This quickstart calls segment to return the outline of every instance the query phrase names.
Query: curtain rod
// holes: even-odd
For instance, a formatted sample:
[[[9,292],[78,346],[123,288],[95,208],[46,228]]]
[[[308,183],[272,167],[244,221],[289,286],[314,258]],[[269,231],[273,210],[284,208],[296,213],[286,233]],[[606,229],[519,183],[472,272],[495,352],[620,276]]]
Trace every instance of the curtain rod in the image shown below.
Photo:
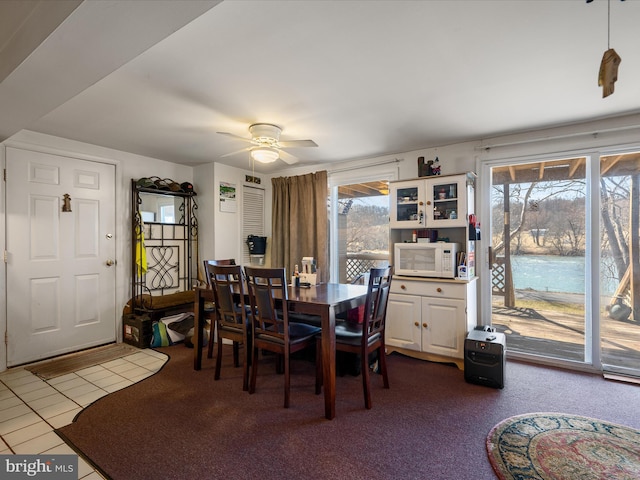
[[[329,175],[330,174],[343,172],[350,171],[360,169],[364,167],[370,167],[384,165],[394,163],[398,163],[405,160],[401,159],[395,158],[397,159],[381,161],[376,163],[372,163],[365,165],[361,165],[349,167],[338,169],[334,169],[328,170]]]
[[[636,129],[640,128],[640,125],[627,125],[629,126],[618,127],[614,127],[607,129],[601,129],[585,132],[576,132],[559,135],[552,135],[523,140],[502,143],[481,145],[474,147],[475,150],[491,150],[492,148],[496,148],[529,144],[541,142],[565,139],[584,136],[592,136],[596,139],[599,134],[612,133]]]

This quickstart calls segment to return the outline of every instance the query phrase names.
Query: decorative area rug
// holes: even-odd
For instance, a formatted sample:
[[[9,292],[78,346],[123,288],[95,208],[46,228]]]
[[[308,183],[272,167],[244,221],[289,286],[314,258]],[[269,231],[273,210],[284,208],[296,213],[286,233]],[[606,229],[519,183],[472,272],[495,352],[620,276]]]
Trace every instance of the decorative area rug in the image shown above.
[[[555,479],[640,479],[640,431],[624,426],[586,417],[557,413],[534,413],[508,418],[492,428],[485,442],[489,459],[499,479],[538,479],[542,480]]]
[[[61,376],[66,374],[133,354],[140,351],[138,348],[124,343],[108,345],[66,355],[26,366],[25,369],[45,380]]]

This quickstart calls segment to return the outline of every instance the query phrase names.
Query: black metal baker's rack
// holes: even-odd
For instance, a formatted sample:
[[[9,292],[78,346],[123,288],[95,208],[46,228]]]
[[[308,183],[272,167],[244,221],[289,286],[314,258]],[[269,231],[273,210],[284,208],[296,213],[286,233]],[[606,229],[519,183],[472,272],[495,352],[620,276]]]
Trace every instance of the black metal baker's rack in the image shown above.
[[[187,191],[157,187],[157,185],[180,185],[168,178],[156,183],[156,188],[141,186],[147,182],[131,179],[131,213],[132,217],[131,232],[131,305],[133,313],[142,313],[148,309],[154,296],[165,295],[190,290],[198,283],[198,257],[197,252],[198,230],[196,193],[192,189]],[[142,214],[144,203],[150,199],[155,199],[159,201],[164,198],[174,199],[175,211],[175,223],[165,223],[156,218],[151,221],[143,221]],[[141,271],[137,262],[142,255],[142,248],[146,252],[146,271]],[[140,241],[139,232],[144,233],[144,242]]]

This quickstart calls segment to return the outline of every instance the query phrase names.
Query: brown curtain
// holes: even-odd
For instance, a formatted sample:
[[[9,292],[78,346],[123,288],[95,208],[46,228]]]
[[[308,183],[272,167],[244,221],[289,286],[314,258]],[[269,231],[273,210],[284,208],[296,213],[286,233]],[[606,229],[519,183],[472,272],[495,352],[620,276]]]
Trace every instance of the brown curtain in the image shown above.
[[[328,266],[328,220],[327,207],[328,195],[327,172],[322,171],[311,174],[291,177],[280,177],[272,179],[273,194],[271,262],[273,267],[285,267],[288,277],[293,273],[295,264],[301,266],[302,257],[310,256],[315,257],[320,274],[319,281],[326,282],[329,277]]]

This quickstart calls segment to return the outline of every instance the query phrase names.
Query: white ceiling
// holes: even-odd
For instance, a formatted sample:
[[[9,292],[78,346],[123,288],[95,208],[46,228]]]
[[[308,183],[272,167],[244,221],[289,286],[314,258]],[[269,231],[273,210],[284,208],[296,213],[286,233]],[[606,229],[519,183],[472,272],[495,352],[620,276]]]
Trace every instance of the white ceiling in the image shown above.
[[[241,141],[214,133],[220,130],[248,137],[248,125],[258,122],[275,123],[283,128],[282,140],[313,139],[320,147],[288,149],[305,166],[374,157],[640,111],[640,1],[586,0],[274,1],[247,0],[207,1],[90,0],[82,2],[42,44],[0,83],[0,140],[26,129],[188,165],[216,162],[249,168],[249,153],[219,157],[247,146]],[[622,58],[614,94],[604,99],[597,81],[601,57],[608,47],[607,29],[608,5],[611,13],[610,45]],[[15,3],[30,3],[36,12],[46,1],[0,1],[0,19],[16,13]],[[11,32],[15,45],[18,34],[36,28],[24,15]],[[280,160],[267,168],[256,164],[256,170],[270,174],[289,167]],[[16,47],[0,35],[0,60]]]

